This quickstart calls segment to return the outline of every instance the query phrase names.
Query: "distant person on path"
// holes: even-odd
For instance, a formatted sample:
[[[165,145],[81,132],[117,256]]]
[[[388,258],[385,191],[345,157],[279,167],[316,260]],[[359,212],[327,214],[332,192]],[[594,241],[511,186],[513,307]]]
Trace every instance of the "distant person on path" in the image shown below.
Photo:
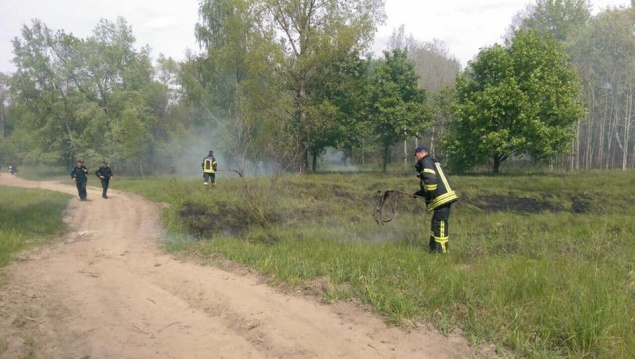
[[[81,201],[87,201],[87,195],[86,188],[87,182],[88,176],[87,178],[88,169],[84,165],[83,159],[79,159],[76,165],[71,172],[71,178],[75,181],[79,196]]]
[[[204,181],[204,185],[208,185],[210,178],[211,180],[212,186],[215,186],[215,173],[217,169],[217,162],[213,154],[213,151],[209,151],[208,155],[203,160],[202,165]]]
[[[108,188],[110,179],[114,177],[114,175],[111,169],[108,165],[108,161],[104,160],[101,165],[95,173],[95,175],[99,177],[101,182],[103,191],[102,192],[102,198],[107,199],[108,198],[107,193]]]
[[[451,204],[459,198],[450,185],[448,177],[438,161],[429,156],[427,147],[421,145],[415,149],[415,154],[417,161],[415,165],[417,176],[420,180],[420,190],[414,193],[414,196],[423,197],[426,203],[428,212],[434,211],[431,221],[431,233],[429,241],[430,251],[438,253],[447,253],[448,249],[449,231],[449,220]]]

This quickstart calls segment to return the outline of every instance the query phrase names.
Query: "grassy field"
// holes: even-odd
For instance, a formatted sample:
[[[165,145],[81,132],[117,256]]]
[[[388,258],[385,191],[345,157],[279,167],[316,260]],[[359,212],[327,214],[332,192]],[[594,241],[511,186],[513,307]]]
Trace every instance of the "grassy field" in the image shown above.
[[[536,358],[631,358],[635,350],[635,206],[635,173],[614,171],[557,175],[452,177],[462,199],[452,207],[450,254],[445,256],[429,254],[427,248],[430,216],[420,201],[404,196],[395,198],[398,214],[394,221],[379,226],[372,217],[378,191],[390,188],[413,192],[418,185],[415,177],[385,177],[369,174],[314,175],[281,177],[276,179],[243,179],[221,180],[216,188],[204,189],[200,182],[163,179],[148,181],[119,179],[116,187],[131,190],[158,201],[171,204],[164,214],[164,221],[170,233],[165,243],[167,249],[204,257],[216,265],[222,265],[223,258],[250,266],[269,276],[271,283],[295,290],[299,288],[322,296],[325,301],[352,300],[369,306],[391,323],[402,325],[430,322],[447,334],[459,327],[474,343],[494,342],[502,350],[513,350],[517,356]]]
[[[427,252],[430,216],[422,202],[406,196],[391,196],[398,214],[392,221],[380,226],[372,217],[379,191],[392,188],[412,193],[418,186],[415,176],[384,176],[377,174],[331,174],[252,179],[220,179],[216,188],[204,188],[200,179],[182,180],[167,177],[148,180],[118,178],[110,187],[135,192],[154,200],[170,204],[162,216],[169,233],[164,242],[166,249],[208,259],[210,264],[223,266],[226,259],[249,266],[267,275],[273,285],[317,294],[326,301],[351,300],[369,307],[392,324],[409,326],[429,322],[446,334],[459,328],[474,343],[495,343],[502,352],[513,351],[515,356],[537,358],[631,358],[635,348],[635,177],[632,171],[595,172],[573,174],[477,176],[452,176],[452,181],[462,198],[452,208],[450,255],[434,255]],[[60,215],[69,196],[52,192],[0,187],[0,265],[6,265],[14,252],[48,240],[64,230]],[[66,179],[66,174],[33,172],[34,179]]]
[[[0,267],[7,265],[13,253],[45,242],[60,235],[65,229],[62,219],[62,212],[66,207],[68,200],[71,196],[51,191],[24,189],[0,186]]]
[[[57,181],[69,183],[73,183],[70,175],[70,171],[66,171],[64,168],[58,167],[50,167],[44,166],[32,167],[24,166],[19,168],[19,173],[17,175],[28,180],[39,181]],[[96,177],[89,176],[89,180]],[[90,169],[89,170],[89,175],[91,174]]]

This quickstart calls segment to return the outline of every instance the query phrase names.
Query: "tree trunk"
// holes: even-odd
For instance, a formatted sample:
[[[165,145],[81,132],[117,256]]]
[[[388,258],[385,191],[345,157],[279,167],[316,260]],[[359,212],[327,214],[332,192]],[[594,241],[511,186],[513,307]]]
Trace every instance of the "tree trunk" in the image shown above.
[[[383,161],[382,167],[382,171],[383,173],[387,173],[387,166],[389,158],[390,146],[386,145],[384,145],[383,148],[382,163]]]
[[[298,157],[299,173],[303,174],[306,173],[309,167],[308,162],[308,153],[307,148],[306,141],[300,139],[300,143],[298,145]]]
[[[408,167],[407,143],[407,141],[405,138],[403,143],[404,149],[404,171],[407,171]]]
[[[493,166],[493,173],[498,175],[500,166],[501,162],[500,157],[498,154],[493,156],[494,163]]]
[[[0,138],[4,138],[4,106],[2,105],[0,105]]]
[[[297,91],[297,103],[300,126],[304,131],[304,133],[301,132],[301,137],[299,145],[299,173],[306,173],[309,167],[308,156],[308,144],[310,129],[309,131],[307,120],[307,112],[305,107],[307,95],[306,90],[306,78],[302,77],[298,82],[299,87]]]
[[[316,173],[317,163],[317,154],[312,154],[312,163],[311,167],[312,173]]]
[[[587,128],[586,146],[584,164],[584,168],[589,171],[592,167],[593,161],[593,153],[596,148],[592,145],[597,141],[593,141],[592,133],[594,133],[594,125],[595,127],[594,119],[595,117],[593,111],[590,111],[589,116]],[[594,102],[593,102],[591,108],[594,108]]]
[[[626,100],[627,104],[626,109],[624,116],[624,129],[622,145],[623,149],[622,160],[622,169],[626,170],[628,166],[628,154],[630,138],[630,125],[632,114],[633,90],[629,87],[627,94]]]

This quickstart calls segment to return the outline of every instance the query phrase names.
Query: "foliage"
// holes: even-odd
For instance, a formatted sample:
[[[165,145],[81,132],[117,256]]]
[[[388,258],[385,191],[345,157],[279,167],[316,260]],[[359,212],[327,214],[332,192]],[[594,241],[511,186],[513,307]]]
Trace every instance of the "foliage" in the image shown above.
[[[275,163],[278,169],[316,170],[328,151],[344,151],[353,164],[373,168],[388,166],[392,160],[403,153],[395,144],[386,146],[379,138],[383,129],[376,127],[379,110],[392,114],[404,112],[399,103],[379,103],[373,82],[386,58],[366,55],[375,29],[384,22],[384,0],[317,1],[212,0],[201,2],[195,34],[201,47],[200,53],[188,52],[183,63],[160,55],[153,64],[148,47],[137,47],[131,27],[122,19],[100,21],[91,35],[82,39],[62,30],[52,30],[39,20],[25,26],[13,43],[17,72],[0,76],[0,157],[2,163],[46,164],[70,167],[77,156],[96,163],[108,157],[120,173],[139,174],[175,172],[177,168],[198,169],[193,158],[213,148],[229,170],[244,173],[249,163]],[[531,41],[519,41],[510,31],[503,53],[490,58],[503,61],[501,56],[515,54],[517,59],[492,65],[503,74],[513,74],[515,79],[491,85],[486,106],[502,118],[502,112],[525,116],[513,123],[533,126],[540,139],[530,139],[514,130],[507,135],[499,131],[486,141],[446,138],[449,129],[459,130],[456,108],[448,106],[457,93],[454,79],[461,66],[442,41],[420,42],[399,27],[390,39],[389,47],[407,52],[407,59],[414,66],[419,88],[426,90],[428,112],[425,130],[404,139],[404,151],[408,151],[414,136],[431,148],[436,158],[451,158],[457,171],[492,160],[495,168],[506,158],[529,156],[562,169],[631,168],[635,165],[635,117],[632,104],[635,93],[633,82],[633,7],[609,8],[591,16],[589,0],[539,0],[530,4],[512,20],[511,31],[535,31],[541,40],[533,51],[545,54],[555,38],[566,49],[582,83],[583,99],[589,115],[557,126],[570,127],[571,133],[552,132],[553,125],[542,126],[548,114],[533,122],[529,118],[555,104],[528,98],[529,92],[516,97],[514,91],[528,91],[522,65],[532,69],[533,79],[554,75],[545,71],[538,77],[535,66],[547,66],[547,59],[567,69],[558,81],[571,77],[567,60],[511,49],[514,42],[532,47]],[[501,156],[483,155],[472,149],[474,144],[494,142]],[[461,76],[463,92],[476,67],[468,68]],[[543,61],[517,60],[522,52]],[[551,135],[555,139],[546,145],[540,142]],[[504,70],[503,66],[512,66],[513,71]]]
[[[521,30],[504,47],[498,44],[481,51],[476,60],[470,63],[469,68],[458,78],[455,110],[456,117],[452,125],[452,132],[446,143],[454,169],[464,170],[485,162],[489,157],[493,162],[493,172],[497,174],[501,163],[511,157],[531,156],[535,160],[550,162],[558,154],[563,152],[574,134],[571,125],[584,115],[579,83],[574,70],[569,63],[563,47],[548,35],[544,38],[534,31]]]
[[[201,114],[201,123],[209,128],[225,135],[224,139],[214,141],[215,146],[235,171],[244,172],[246,161],[277,160],[277,152],[264,150],[270,148],[272,143],[281,140],[279,122],[284,121],[289,107],[289,97],[280,95],[282,91],[278,80],[275,75],[273,58],[278,50],[273,40],[273,30],[258,22],[259,6],[258,1],[225,0],[202,2],[199,10],[201,21],[196,28],[197,38],[206,51],[203,56],[189,61],[185,65],[182,85],[192,103]]]
[[[535,30],[541,33],[551,33],[557,41],[564,41],[585,26],[591,17],[591,2],[588,0],[537,0],[534,4],[530,4],[527,8],[525,13],[521,13],[516,16],[517,21],[512,26],[512,33],[520,29]]]
[[[31,27],[23,26],[21,38],[16,38],[13,43],[17,72],[11,76],[12,110],[16,118],[13,134],[22,162],[64,164],[69,168],[78,156],[93,161],[99,161],[104,158],[111,158],[122,164],[119,169],[137,172],[128,163],[151,163],[159,146],[150,146],[149,142],[165,138],[170,131],[179,130],[178,126],[169,128],[165,126],[168,110],[170,91],[169,83],[153,81],[154,71],[149,58],[149,48],[138,50],[134,48],[135,39],[130,28],[123,18],[119,18],[116,23],[103,20],[96,26],[91,37],[80,39],[61,31],[53,32],[40,21],[34,20]],[[163,68],[168,69],[168,60],[163,60]],[[164,70],[162,80],[166,79]]]
[[[71,196],[50,191],[12,188],[0,186],[0,267],[7,265],[10,261],[12,254],[19,251],[47,241],[63,232],[64,227],[62,219],[62,213],[67,204],[68,200]]]
[[[383,161],[383,172],[386,172],[391,147],[410,136],[418,136],[429,126],[430,114],[426,102],[426,92],[418,88],[418,78],[414,70],[414,66],[408,60],[406,50],[395,49],[390,52],[384,52],[384,60],[377,64],[371,80],[371,107],[370,114],[373,131],[382,147]]]
[[[588,121],[580,125],[578,144],[578,159],[577,168],[606,167],[620,167],[625,170],[634,164],[635,158],[632,148],[635,119],[632,106],[635,93],[635,79],[633,75],[635,68],[635,36],[631,30],[635,13],[635,9],[611,10],[600,14],[592,20],[584,30],[571,37],[568,49],[581,77],[584,88],[585,100],[589,109]]]
[[[313,1],[223,0],[202,2],[199,11],[201,18],[196,30],[197,38],[206,51],[201,57],[190,59],[184,66],[182,84],[186,94],[202,117],[201,122],[228,137],[218,144],[226,158],[235,163],[241,173],[245,161],[273,160],[288,165],[294,163],[303,173],[308,169],[308,154],[317,155],[334,142],[348,142],[346,131],[350,128],[343,113],[350,114],[351,108],[340,110],[333,101],[332,95],[344,87],[334,83],[343,77],[333,71],[353,62],[370,43],[374,30],[383,20],[383,0]],[[323,84],[330,88],[329,95],[321,88]]]
[[[315,156],[320,155],[327,147],[351,149],[362,145],[363,140],[372,136],[371,128],[369,124],[369,117],[370,97],[369,84],[372,74],[371,59],[360,59],[356,57],[352,57],[339,62],[332,62],[329,67],[322,69],[329,74],[322,77],[330,77],[331,81],[325,81],[317,84],[312,94],[311,102],[315,104],[314,108],[310,111],[311,117],[321,120],[316,122],[317,130],[321,135],[312,139],[311,144],[311,154]]]
[[[320,83],[328,80],[329,71],[324,70],[333,62],[339,62],[360,55],[370,44],[376,28],[384,22],[384,0],[348,0],[344,1],[322,0],[317,1],[297,0],[263,0],[262,5],[266,9],[261,20],[283,35],[279,42],[280,53],[275,65],[277,74],[283,82],[287,91],[293,96],[293,111],[288,129],[288,137],[294,141],[296,159],[300,172],[305,172],[308,168],[308,154],[322,152],[323,141],[313,141],[314,138],[321,139],[320,124],[323,120],[319,115],[324,113],[324,102],[313,103],[311,94]]]

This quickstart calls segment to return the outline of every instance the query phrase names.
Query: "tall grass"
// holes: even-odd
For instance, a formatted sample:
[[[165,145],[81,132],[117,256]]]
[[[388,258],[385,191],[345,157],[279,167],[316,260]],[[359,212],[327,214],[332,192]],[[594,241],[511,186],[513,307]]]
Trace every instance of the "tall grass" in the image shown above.
[[[72,183],[69,171],[62,167],[40,166],[21,166],[17,175],[21,177],[29,180],[40,181],[59,181],[63,182]],[[89,168],[89,172],[90,170],[93,168]],[[96,168],[92,171],[96,170]]]
[[[45,242],[62,233],[65,229],[62,219],[63,210],[71,196],[51,191],[24,189],[0,186],[0,267],[7,265],[13,253]]]
[[[413,177],[382,177],[370,174],[360,174],[284,177],[273,181],[265,179],[238,179],[219,181],[217,188],[204,190],[199,182],[180,182],[175,180],[120,182],[121,187],[133,189],[147,196],[170,204],[163,217],[171,233],[165,247],[217,260],[218,256],[255,268],[269,276],[272,283],[291,288],[300,288],[320,294],[325,300],[353,300],[369,306],[393,324],[431,322],[446,334],[459,327],[474,342],[492,342],[523,357],[546,358],[630,358],[635,351],[635,206],[635,172],[614,172],[519,176],[453,176],[452,181],[462,198],[453,208],[450,223],[450,254],[444,257],[427,253],[430,216],[420,201],[404,196],[399,200],[399,213],[395,220],[380,227],[372,218],[377,190],[391,188],[415,190],[418,184]],[[266,221],[256,222],[252,212],[265,213]]]

